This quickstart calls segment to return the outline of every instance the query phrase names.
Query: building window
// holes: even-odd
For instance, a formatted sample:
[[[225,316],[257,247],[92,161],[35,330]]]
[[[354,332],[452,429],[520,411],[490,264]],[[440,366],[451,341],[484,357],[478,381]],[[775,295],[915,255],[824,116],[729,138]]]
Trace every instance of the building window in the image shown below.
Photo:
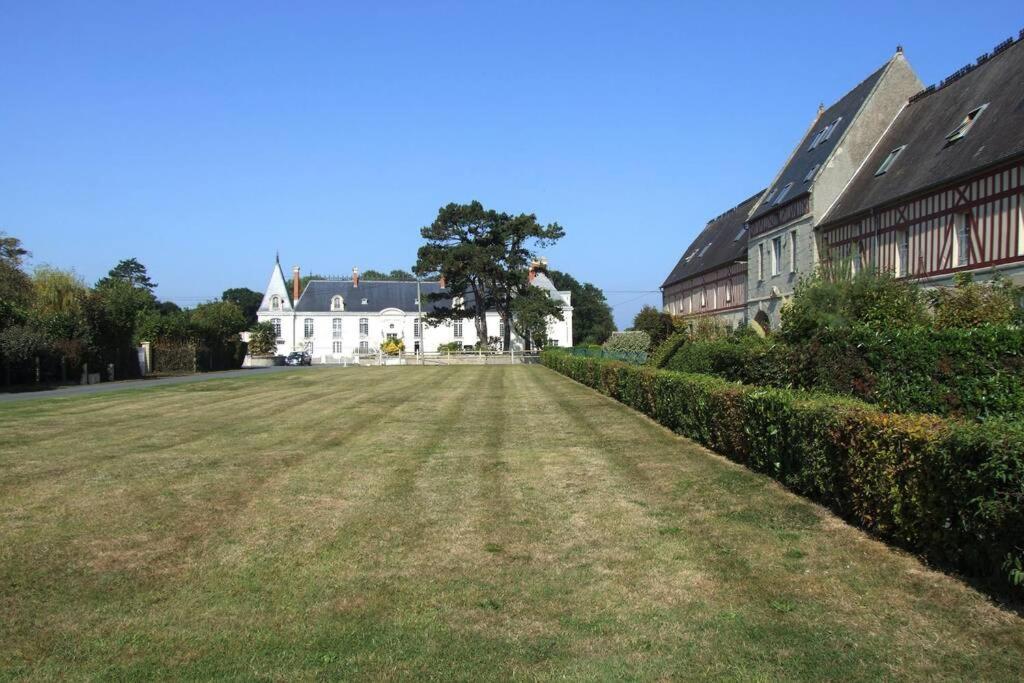
[[[462,338],[463,334],[463,325],[462,321],[455,321],[453,324],[453,334],[454,338]]]
[[[718,304],[718,295],[717,297],[718,289],[717,283],[712,290],[712,308],[717,310]]]
[[[333,296],[331,304],[331,311],[340,311],[344,310],[344,304],[342,296]]]
[[[397,333],[391,332],[390,332],[386,334],[386,338],[389,340],[396,340],[399,338],[398,337]]]
[[[908,275],[909,255],[909,246],[908,231],[904,230],[897,233],[898,244],[897,255],[897,260],[895,272],[897,277],[902,277]]]
[[[855,242],[852,244],[853,256],[851,263],[851,271],[854,276],[862,270],[862,259],[860,246],[859,242]]]
[[[281,339],[281,319],[277,318],[273,318],[271,322],[274,331],[275,339]]]
[[[956,128],[949,132],[946,137],[947,145],[953,144],[955,142],[966,136],[966,135],[987,107],[988,102],[968,113]]]
[[[763,282],[764,278],[764,243],[762,242],[758,244],[758,280]]]
[[[361,305],[368,305],[368,299],[366,298],[362,298],[361,301]]]
[[[773,205],[778,205],[782,203],[792,188],[793,184],[794,183],[790,182],[785,185],[781,190],[775,200]]]
[[[740,229],[736,235],[733,241],[739,241],[745,234],[747,230],[747,226],[745,223]]]
[[[964,266],[969,265],[970,245],[970,228],[971,214],[967,213],[958,215],[956,221],[956,238],[953,246],[954,248],[953,261],[954,266]]]
[[[705,308],[707,304],[706,297],[706,289],[702,289],[700,293],[700,304],[701,308]]]
[[[817,147],[820,143],[825,133],[825,129],[822,129],[816,134],[807,150],[811,151]]]
[[[776,276],[780,274],[782,253],[782,237],[780,236],[773,239],[771,243],[771,272],[772,276]]]
[[[308,339],[313,337],[314,327],[312,318],[304,318],[304,337]]]
[[[360,336],[368,336],[368,318],[359,318],[359,332]]]
[[[818,144],[822,143],[829,140],[836,129],[842,120],[842,117],[839,117],[830,124],[824,129],[823,134]]]
[[[791,250],[790,249],[791,256],[790,273],[795,273],[797,269],[797,234],[796,230],[791,230],[789,239]]]
[[[334,341],[332,345],[332,349],[334,354],[342,354],[342,341]]]
[[[763,204],[767,205],[771,204],[774,197],[777,191],[776,189],[772,189],[767,195],[764,199]]]
[[[731,280],[726,282],[725,299],[726,303],[730,303],[732,300],[732,284]]]
[[[368,341],[363,340],[359,342],[359,351],[361,354],[365,354],[369,352],[369,348]]]
[[[332,336],[334,339],[338,339],[342,338],[343,322],[343,318],[332,318]]]
[[[422,334],[421,327],[420,318],[416,317],[418,318],[414,318],[413,324],[414,330],[414,338],[420,338]]]
[[[821,164],[815,164],[809,171],[804,178],[802,182],[810,182],[814,177],[817,171]]]
[[[1017,218],[1018,222],[1018,255],[1024,256],[1024,204],[1018,198],[1018,214]]]
[[[882,162],[875,174],[876,177],[885,174],[893,164],[902,151],[905,149],[906,145],[903,145],[892,150]]]
[[[279,311],[281,308],[281,300],[279,296],[275,295],[271,297],[270,304],[270,309],[273,311]]]
[[[687,303],[687,314],[692,313],[692,295],[688,295],[686,299]]]

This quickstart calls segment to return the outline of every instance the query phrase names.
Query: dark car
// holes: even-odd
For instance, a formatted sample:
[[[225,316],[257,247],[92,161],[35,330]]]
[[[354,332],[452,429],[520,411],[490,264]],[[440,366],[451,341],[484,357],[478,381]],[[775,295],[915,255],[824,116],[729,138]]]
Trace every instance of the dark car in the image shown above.
[[[311,365],[312,360],[309,354],[302,352],[292,352],[285,359],[285,363],[292,366]]]

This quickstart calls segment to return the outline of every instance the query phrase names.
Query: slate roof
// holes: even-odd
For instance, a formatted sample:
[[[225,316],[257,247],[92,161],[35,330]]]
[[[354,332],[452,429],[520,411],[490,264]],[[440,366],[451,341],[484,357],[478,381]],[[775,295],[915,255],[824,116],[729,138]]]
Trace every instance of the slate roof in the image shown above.
[[[769,190],[779,191],[792,181],[793,185],[781,204],[785,204],[808,193],[813,185],[814,177],[805,182],[807,175],[817,166],[816,175],[837,145],[889,65],[888,61],[825,111],[816,121],[794,152],[776,181]],[[811,143],[821,130],[838,119],[842,119],[830,135],[828,140],[809,151]],[[775,204],[766,201],[750,216],[751,220],[769,213],[776,208]]]
[[[966,73],[952,76],[935,89],[929,88],[912,98],[827,215],[824,222],[833,223],[906,196],[978,171],[1001,161],[1024,154],[1024,39],[1019,38]],[[946,137],[971,111],[987,103],[987,107],[964,137],[948,145]],[[891,151],[902,145],[907,145],[885,174],[874,175]]]
[[[336,295],[343,296],[345,312],[378,312],[388,308],[393,308],[408,312],[417,312],[417,283],[413,281],[372,281],[360,280],[357,288],[351,280],[313,280],[308,283],[295,306],[296,312],[322,312],[331,310],[331,299]],[[424,295],[441,292],[441,288],[438,282],[421,282],[419,291]],[[450,298],[436,302],[424,301],[422,307],[424,314],[438,307],[447,307],[451,305]]]
[[[747,231],[743,229],[750,210],[763,193],[763,189],[709,222],[685,252],[663,284],[663,288],[681,281],[746,257],[748,238]]]

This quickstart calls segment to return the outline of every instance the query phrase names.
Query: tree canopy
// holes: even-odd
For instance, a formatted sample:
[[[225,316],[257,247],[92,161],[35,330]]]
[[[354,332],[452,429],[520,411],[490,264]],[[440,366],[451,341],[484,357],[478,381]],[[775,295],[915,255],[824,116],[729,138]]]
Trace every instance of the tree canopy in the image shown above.
[[[558,290],[571,292],[571,301],[573,309],[573,345],[593,344],[602,345],[616,329],[611,309],[602,290],[591,283],[581,283],[570,274],[552,269],[547,272],[553,283]]]
[[[152,294],[157,285],[149,277],[145,266],[134,257],[119,261],[117,265],[109,271],[108,275],[97,283],[98,288],[113,280],[117,280],[126,282],[133,287],[146,290]]]
[[[257,319],[257,312],[261,303],[263,298],[263,294],[245,287],[226,289],[222,294],[221,301],[230,302],[238,306],[248,324],[251,325],[255,323]]]

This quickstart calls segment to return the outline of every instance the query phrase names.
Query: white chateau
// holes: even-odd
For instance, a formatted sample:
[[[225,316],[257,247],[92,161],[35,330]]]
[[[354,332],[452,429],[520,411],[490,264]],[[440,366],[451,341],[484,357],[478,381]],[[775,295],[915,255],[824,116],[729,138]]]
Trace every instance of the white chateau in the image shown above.
[[[451,307],[451,300],[427,301],[427,295],[445,291],[442,282],[390,281],[367,281],[360,278],[358,269],[353,269],[352,279],[311,280],[299,293],[300,268],[293,267],[292,287],[290,293],[279,260],[274,267],[257,315],[258,322],[271,322],[277,334],[277,354],[285,355],[294,351],[304,351],[312,356],[314,363],[331,363],[361,355],[375,355],[386,338],[402,339],[407,353],[436,353],[440,345],[457,342],[466,347],[473,347],[478,341],[473,317],[445,322],[435,326],[420,322],[421,311],[424,316],[435,306]],[[532,263],[530,274],[532,284],[547,291],[552,299],[561,305],[563,320],[549,319],[547,332],[550,345],[572,346],[572,319],[571,292],[557,290],[543,270],[546,260]],[[504,328],[497,311],[487,311],[487,337],[504,339]],[[514,350],[523,350],[523,340],[513,332],[511,339]]]

